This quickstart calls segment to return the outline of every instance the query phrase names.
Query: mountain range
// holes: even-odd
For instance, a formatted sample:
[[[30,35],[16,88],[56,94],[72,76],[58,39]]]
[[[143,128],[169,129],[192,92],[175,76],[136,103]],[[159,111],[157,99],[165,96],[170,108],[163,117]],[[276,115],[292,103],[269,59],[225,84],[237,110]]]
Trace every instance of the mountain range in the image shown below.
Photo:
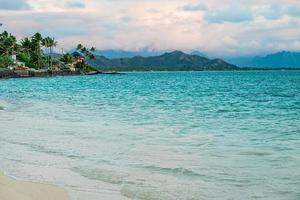
[[[247,57],[226,58],[225,59],[227,62],[231,63],[240,67],[248,67],[269,68],[300,68],[300,52],[293,52],[283,51],[278,53],[270,54],[265,56]]]
[[[100,70],[123,71],[220,71],[236,70],[240,69],[236,66],[228,63],[221,59],[210,59],[197,55],[193,55],[184,53],[180,51],[172,51],[174,52],[165,53],[161,55],[157,56],[153,56],[147,57],[137,56],[130,58],[115,58],[111,59],[103,56],[98,55],[95,60],[91,60],[87,61],[93,66],[96,67]]]
[[[221,58],[230,64],[235,65],[242,68],[247,67],[266,68],[300,68],[300,52],[281,51],[273,54],[256,56],[250,57],[251,56],[245,57],[241,57]],[[94,53],[99,57],[103,56],[109,59],[121,59],[139,57],[153,57],[160,56],[166,52],[160,51],[156,51],[145,49],[144,50],[136,51],[112,50],[99,50]],[[188,54],[191,55],[196,55],[201,57],[210,58],[210,56],[203,53],[199,51],[194,51]]]
[[[162,51],[150,50],[146,48],[138,51],[134,51],[118,50],[114,50],[110,49],[106,50],[96,50],[95,53],[97,55],[101,55],[106,57],[110,59],[119,58],[131,58],[137,56],[147,57],[154,56],[158,56],[163,54],[167,52],[166,51]],[[203,57],[207,57],[206,54],[196,50],[197,51],[192,51],[192,52],[188,54],[192,55],[197,55]]]

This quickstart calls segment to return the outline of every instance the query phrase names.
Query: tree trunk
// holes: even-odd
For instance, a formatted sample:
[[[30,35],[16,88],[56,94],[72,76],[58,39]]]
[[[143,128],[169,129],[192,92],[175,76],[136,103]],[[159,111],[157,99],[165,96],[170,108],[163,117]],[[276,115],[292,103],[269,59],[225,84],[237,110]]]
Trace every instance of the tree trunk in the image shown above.
[[[52,47],[50,47],[50,63],[51,69],[53,69],[52,62],[52,50],[53,52]]]

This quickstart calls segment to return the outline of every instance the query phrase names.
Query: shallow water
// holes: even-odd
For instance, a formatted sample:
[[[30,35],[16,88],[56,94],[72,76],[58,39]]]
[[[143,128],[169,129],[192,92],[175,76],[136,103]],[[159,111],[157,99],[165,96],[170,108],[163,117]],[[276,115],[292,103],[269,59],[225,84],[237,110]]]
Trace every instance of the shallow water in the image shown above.
[[[275,72],[202,72],[160,73],[131,73],[121,76],[88,76],[0,80],[0,87],[0,125],[0,169],[17,178],[58,184],[66,188],[73,200],[126,199],[167,200],[178,199],[182,200],[215,199],[249,199],[292,200],[300,199],[300,71],[277,71]]]

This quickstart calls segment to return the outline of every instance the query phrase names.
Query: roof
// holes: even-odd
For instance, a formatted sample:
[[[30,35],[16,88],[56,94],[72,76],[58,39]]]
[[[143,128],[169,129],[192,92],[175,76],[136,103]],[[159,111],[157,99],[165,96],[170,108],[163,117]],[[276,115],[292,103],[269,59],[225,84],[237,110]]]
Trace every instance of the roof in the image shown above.
[[[80,57],[84,58],[84,55],[82,53],[75,51],[77,52],[73,52],[72,55],[75,57]]]

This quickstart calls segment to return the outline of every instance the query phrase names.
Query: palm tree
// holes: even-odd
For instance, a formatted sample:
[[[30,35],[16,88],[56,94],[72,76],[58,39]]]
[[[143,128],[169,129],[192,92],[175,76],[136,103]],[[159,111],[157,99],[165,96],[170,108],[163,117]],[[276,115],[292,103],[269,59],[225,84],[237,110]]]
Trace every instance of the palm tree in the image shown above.
[[[31,65],[32,59],[31,60],[32,56],[31,54],[32,52],[32,42],[30,38],[27,37],[23,39],[20,42],[20,53],[19,57],[21,57],[21,61],[25,63],[27,65]]]
[[[76,49],[82,54],[83,54],[85,58],[91,59],[95,59],[96,58],[94,54],[92,53],[97,49],[94,47],[92,47],[89,49],[85,47],[81,44],[78,44]],[[79,68],[82,68],[82,70],[86,71],[88,67],[88,66],[83,60],[83,63],[79,64],[82,66]]]
[[[66,64],[72,64],[74,59],[73,55],[69,53],[65,53],[67,54],[64,54],[62,58],[60,60]]]
[[[38,32],[33,35],[33,39],[38,41],[42,41],[43,38],[42,35]]]
[[[76,49],[79,50],[80,50],[84,47],[83,46],[82,44],[78,44]]]
[[[31,40],[27,37],[25,38],[22,40],[21,40],[20,44],[21,42],[21,47],[29,53],[29,52],[31,49]]]
[[[47,68],[52,70],[53,60],[53,48],[57,45],[57,41],[53,38],[48,37],[44,38],[40,33],[36,33],[31,37],[27,37],[23,39],[18,43],[15,36],[12,35],[5,31],[2,33],[0,33],[0,51],[1,65],[2,67],[4,62],[9,63],[5,61],[13,60],[12,55],[16,56],[17,59],[25,63],[27,67],[32,67],[37,69],[41,67],[43,63],[47,64]]]
[[[37,65],[38,63],[39,67],[41,67],[42,53],[42,48],[41,50],[42,44],[42,42],[43,38],[41,34],[37,32],[37,34],[36,32],[32,38],[32,45],[34,46],[32,46],[34,49],[36,53]]]
[[[92,47],[89,49],[85,47],[81,44],[78,44],[77,46],[77,50],[79,50],[86,58],[93,59],[95,58],[94,54],[91,52],[93,52],[97,49],[94,47]]]
[[[53,63],[53,48],[57,46],[57,41],[55,41],[55,38],[50,38],[49,44],[50,50],[50,62],[51,70],[53,66],[52,67]]]
[[[51,38],[49,37],[45,37],[47,38],[43,38],[42,40],[42,44],[45,48],[46,46],[46,61],[49,69],[50,67],[50,52],[49,47],[50,49]]]
[[[15,56],[15,53],[18,52],[18,51],[20,47],[17,43],[16,37],[10,34],[6,31],[4,31],[4,32],[0,34],[0,56],[2,64],[2,66],[4,66],[6,67],[14,63],[14,58],[11,56]]]
[[[11,54],[12,56],[15,50],[16,51],[18,48],[16,37],[10,34],[6,31],[4,31],[0,36],[0,55],[7,55],[7,56]]]

